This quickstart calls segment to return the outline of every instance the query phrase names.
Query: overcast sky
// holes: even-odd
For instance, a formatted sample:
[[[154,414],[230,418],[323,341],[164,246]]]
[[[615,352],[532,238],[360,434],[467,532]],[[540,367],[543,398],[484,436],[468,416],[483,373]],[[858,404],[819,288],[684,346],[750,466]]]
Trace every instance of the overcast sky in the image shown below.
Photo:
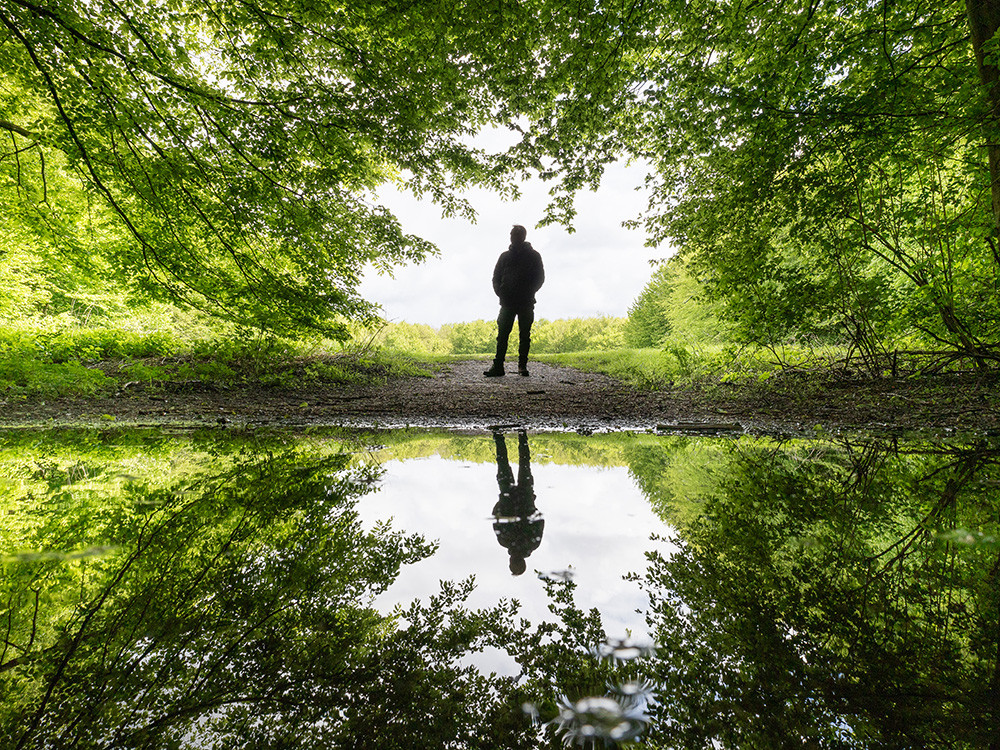
[[[598,192],[584,191],[577,196],[578,213],[572,234],[562,227],[535,228],[548,202],[548,184],[537,182],[523,185],[522,199],[511,204],[486,191],[473,191],[467,196],[479,215],[476,225],[462,219],[443,219],[440,207],[389,187],[382,191],[382,202],[396,214],[405,230],[435,243],[442,254],[419,265],[398,268],[393,277],[367,272],[360,290],[366,299],[382,304],[384,316],[391,322],[422,323],[437,327],[447,323],[496,318],[499,307],[491,286],[492,272],[499,254],[508,248],[510,226],[522,223],[528,230],[528,241],[542,254],[547,280],[537,296],[536,317],[550,320],[604,315],[624,316],[651,276],[650,260],[668,255],[666,247],[646,248],[644,231],[623,229],[620,222],[637,217],[645,206],[645,194],[634,189],[643,183],[645,171],[641,166],[610,165]]]

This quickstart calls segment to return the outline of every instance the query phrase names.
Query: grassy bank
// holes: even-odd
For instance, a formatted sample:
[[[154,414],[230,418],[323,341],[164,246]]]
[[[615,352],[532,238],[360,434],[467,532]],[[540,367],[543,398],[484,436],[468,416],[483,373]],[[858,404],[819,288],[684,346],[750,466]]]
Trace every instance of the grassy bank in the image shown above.
[[[0,400],[10,401],[64,397],[98,397],[113,394],[125,384],[139,382],[153,388],[160,384],[198,381],[228,386],[257,385],[287,388],[320,384],[378,383],[392,377],[427,374],[428,370],[412,357],[379,349],[345,346],[330,341],[298,342],[270,337],[217,336],[189,341],[165,332],[144,333],[113,328],[66,328],[58,331],[0,328]]]
[[[452,360],[491,359],[489,350],[472,352],[410,351],[403,346],[373,343],[373,337],[361,331],[349,345],[329,340],[300,341],[251,335],[240,331],[209,331],[192,340],[165,330],[146,332],[109,327],[91,328],[69,326],[60,329],[0,328],[0,403],[62,397],[98,397],[113,394],[128,383],[141,383],[148,388],[179,382],[206,382],[228,387],[255,386],[286,388],[384,382],[393,377],[428,374],[437,364]],[[963,370],[962,361],[948,362],[933,352],[894,354],[882,370],[850,361],[844,349],[792,347],[770,349],[673,342],[659,348],[594,347],[575,351],[532,351],[532,360],[608,374],[641,389],[679,389],[722,394],[738,389],[764,398],[769,393],[803,397],[836,383],[882,380],[924,380],[932,387],[933,375]]]
[[[812,349],[786,347],[780,350],[743,347],[739,348],[717,344],[696,346],[673,343],[661,348],[625,348],[602,351],[587,351],[538,356],[537,360],[610,375],[639,388],[700,387],[728,383],[735,384],[764,383],[778,374],[792,369],[829,370],[843,357],[843,350],[831,347]]]

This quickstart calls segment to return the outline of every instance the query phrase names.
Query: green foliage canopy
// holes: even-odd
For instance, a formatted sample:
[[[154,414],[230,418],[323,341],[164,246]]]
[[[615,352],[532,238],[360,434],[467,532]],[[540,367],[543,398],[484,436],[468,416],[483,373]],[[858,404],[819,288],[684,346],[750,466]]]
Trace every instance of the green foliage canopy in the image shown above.
[[[998,345],[1000,266],[991,191],[987,144],[996,143],[995,84],[983,86],[995,55],[996,19],[973,11],[991,4],[913,0],[890,3],[844,2],[717,3],[696,1],[657,3],[654,21],[661,42],[638,74],[648,81],[645,104],[637,108],[638,150],[655,163],[654,191],[646,222],[654,241],[671,239],[687,257],[742,339],[768,344],[805,336],[837,334],[874,360],[888,341],[911,335],[981,360],[995,358]]]
[[[379,183],[397,178],[451,212],[470,212],[461,189],[480,184],[512,195],[511,174],[533,174],[556,181],[547,221],[571,219],[573,191],[598,183],[604,164],[626,153],[653,164],[651,204],[644,220],[653,242],[672,240],[740,338],[767,344],[816,336],[846,340],[872,364],[894,342],[931,342],[982,362],[996,359],[1000,326],[1000,138],[1000,89],[995,36],[1000,15],[987,0],[906,0],[884,3],[789,0],[773,3],[663,0],[563,3],[552,0],[399,4],[366,1],[217,4],[211,0],[92,2],[1,0],[0,10],[0,194],[0,288],[33,301],[46,293],[73,294],[83,278],[112,280],[142,294],[184,300],[249,325],[284,330],[321,329],[347,335],[337,322],[371,315],[373,308],[355,293],[360,272],[369,263],[386,270],[434,252],[429,244],[408,234],[372,196]],[[473,135],[493,125],[520,133],[520,140],[504,154],[485,153],[469,143]]]
[[[430,195],[449,212],[470,210],[457,191],[473,183],[509,191],[503,175],[514,169],[541,171],[572,189],[595,181],[618,142],[601,135],[632,94],[626,68],[618,64],[635,44],[632,4],[612,3],[590,7],[551,2],[456,3],[430,0],[403,5],[370,1],[217,3],[211,0],[94,2],[4,0],[0,5],[0,127],[0,194],[7,223],[22,235],[21,242],[50,248],[65,265],[84,267],[103,260],[106,272],[148,294],[180,299],[262,328],[330,330],[338,319],[364,317],[373,311],[354,290],[366,262],[383,269],[422,258],[434,248],[402,231],[397,220],[370,197],[378,183],[401,176],[413,192]],[[469,137],[490,124],[523,130],[524,138],[503,159],[469,146]]]

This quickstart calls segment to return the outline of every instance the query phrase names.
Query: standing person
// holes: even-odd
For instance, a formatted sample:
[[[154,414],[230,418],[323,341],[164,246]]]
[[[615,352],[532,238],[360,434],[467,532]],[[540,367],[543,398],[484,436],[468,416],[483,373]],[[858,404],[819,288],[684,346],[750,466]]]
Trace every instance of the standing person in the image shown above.
[[[544,270],[541,256],[526,240],[527,229],[520,225],[514,225],[510,234],[511,243],[509,249],[501,254],[495,267],[492,280],[493,288],[499,299],[501,308],[497,321],[498,332],[496,354],[492,367],[483,374],[488,377],[504,376],[504,364],[509,338],[516,316],[519,327],[519,342],[518,369],[521,376],[528,376],[527,362],[530,345],[530,331],[534,318],[535,293],[544,283]]]

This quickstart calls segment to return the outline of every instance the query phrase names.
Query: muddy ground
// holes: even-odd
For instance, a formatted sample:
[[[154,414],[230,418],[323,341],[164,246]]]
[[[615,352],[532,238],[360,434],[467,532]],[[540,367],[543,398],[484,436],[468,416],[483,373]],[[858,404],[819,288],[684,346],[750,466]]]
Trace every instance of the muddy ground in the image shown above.
[[[717,385],[710,387],[637,390],[607,376],[535,363],[528,378],[510,371],[504,378],[485,378],[486,360],[443,364],[432,377],[400,378],[375,386],[319,386],[287,390],[254,385],[227,387],[212,383],[127,384],[113,397],[1,403],[0,425],[113,423],[136,425],[178,424],[261,425],[437,426],[479,430],[517,425],[536,430],[573,430],[581,432],[616,430],[654,430],[663,432],[803,434],[826,431],[907,433],[911,432],[1000,434],[1000,385],[995,376],[956,374],[932,378],[867,381],[793,378],[766,387]]]

